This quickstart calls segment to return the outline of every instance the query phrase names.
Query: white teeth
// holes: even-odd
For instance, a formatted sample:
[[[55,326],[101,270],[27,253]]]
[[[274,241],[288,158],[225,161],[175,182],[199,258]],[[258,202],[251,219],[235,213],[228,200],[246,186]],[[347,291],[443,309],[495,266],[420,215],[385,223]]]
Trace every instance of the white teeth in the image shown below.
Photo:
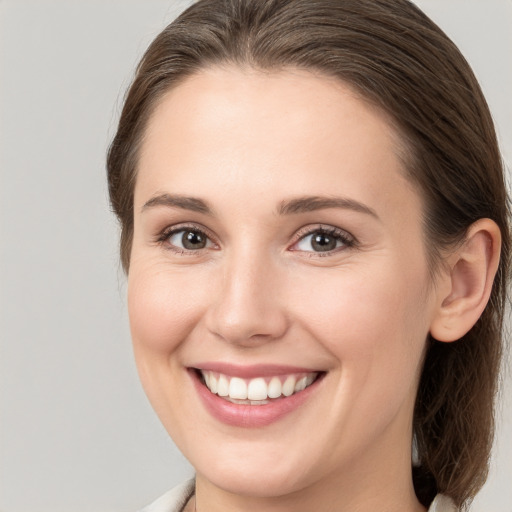
[[[251,400],[263,400],[267,398],[267,386],[263,378],[252,379],[249,383],[247,393],[247,397]]]
[[[251,400],[250,403],[252,405],[264,405],[269,403],[269,401],[267,400]]]
[[[282,385],[280,379],[277,377],[272,377],[272,378],[269,383],[267,393],[269,398],[277,398],[281,396],[282,392]]]
[[[226,400],[233,403],[237,404],[246,405],[264,405],[269,403],[269,401],[267,400],[248,400],[234,399],[227,397]]]
[[[294,392],[298,392],[304,390],[306,387],[307,377],[303,377],[297,381],[294,388]]]
[[[230,377],[226,375],[208,371],[201,371],[205,384],[211,392],[225,398],[234,403],[239,403],[255,405],[263,405],[268,403],[268,399],[274,399],[283,396],[287,397],[303,390],[313,383],[318,374],[316,373],[302,374],[293,374],[281,377],[275,376],[269,380],[262,377],[251,379],[244,379],[237,377]]]
[[[297,379],[293,376],[291,375],[286,378],[286,379],[284,383],[283,382],[282,392],[284,396],[290,396],[293,394],[295,386],[296,380]]]
[[[212,373],[210,373],[209,384],[207,384],[207,386],[210,390],[212,393],[216,394],[218,390],[218,381]]]
[[[247,386],[244,380],[236,377],[232,377],[229,384],[229,397],[236,399],[247,399]]]
[[[220,396],[228,396],[229,394],[229,387],[230,385],[228,380],[226,376],[224,375],[219,375],[219,378],[217,382],[217,394]]]

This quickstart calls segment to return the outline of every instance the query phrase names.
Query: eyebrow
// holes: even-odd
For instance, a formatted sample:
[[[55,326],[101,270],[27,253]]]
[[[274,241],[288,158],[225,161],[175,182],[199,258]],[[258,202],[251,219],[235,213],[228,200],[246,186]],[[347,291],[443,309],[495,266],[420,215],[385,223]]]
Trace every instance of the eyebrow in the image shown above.
[[[290,215],[310,212],[323,209],[336,208],[349,209],[361,213],[369,215],[379,220],[376,211],[364,204],[352,199],[339,197],[321,196],[305,196],[300,197],[281,201],[278,208],[278,215]],[[199,198],[164,193],[153,197],[144,204],[141,210],[143,212],[151,208],[160,206],[183,209],[209,215],[213,214],[212,210],[205,201]]]
[[[144,204],[141,210],[143,212],[153,207],[162,206],[173,208],[178,208],[205,214],[212,215],[212,210],[204,200],[198,198],[179,195],[173,195],[164,193],[153,197]]]
[[[322,196],[304,196],[280,202],[278,213],[281,215],[285,215],[305,213],[322,209],[335,208],[349,209],[357,212],[369,215],[379,220],[379,218],[375,210],[364,204],[353,199],[340,197]]]

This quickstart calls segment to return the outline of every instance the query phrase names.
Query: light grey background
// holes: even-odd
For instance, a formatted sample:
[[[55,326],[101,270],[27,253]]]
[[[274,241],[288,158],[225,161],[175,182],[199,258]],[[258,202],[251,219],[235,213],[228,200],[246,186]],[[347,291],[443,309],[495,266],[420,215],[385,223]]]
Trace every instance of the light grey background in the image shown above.
[[[191,474],[191,469],[168,438],[149,406],[140,387],[132,360],[125,308],[125,286],[117,255],[117,228],[108,206],[103,157],[115,127],[121,100],[136,63],[149,42],[189,1],[135,0],[0,0],[0,463],[0,508],[1,512],[134,511]],[[460,46],[479,77],[495,117],[505,157],[510,169],[512,143],[512,0],[418,0],[420,4]],[[476,512],[512,512],[512,378],[508,373],[491,478],[472,508]]]

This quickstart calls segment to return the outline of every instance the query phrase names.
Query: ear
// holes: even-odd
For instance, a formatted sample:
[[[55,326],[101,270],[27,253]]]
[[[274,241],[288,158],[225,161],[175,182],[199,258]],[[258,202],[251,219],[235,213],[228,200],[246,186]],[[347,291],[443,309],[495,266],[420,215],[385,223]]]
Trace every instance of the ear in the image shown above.
[[[496,223],[489,219],[485,218],[477,221],[469,227],[464,243],[446,258],[449,270],[441,276],[437,287],[438,293],[437,307],[431,324],[430,333],[433,338],[439,341],[448,342],[457,340],[467,333],[474,325],[481,315],[489,299],[495,275],[498,267],[501,247],[501,232]]]

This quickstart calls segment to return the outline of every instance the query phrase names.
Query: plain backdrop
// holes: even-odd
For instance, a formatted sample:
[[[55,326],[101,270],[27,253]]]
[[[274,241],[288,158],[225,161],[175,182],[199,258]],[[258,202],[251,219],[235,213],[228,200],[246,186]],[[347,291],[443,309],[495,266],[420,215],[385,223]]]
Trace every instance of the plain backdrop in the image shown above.
[[[72,512],[134,511],[193,473],[160,425],[140,387],[132,359],[125,304],[125,280],[118,263],[117,246],[118,229],[108,206],[104,164],[105,151],[115,129],[122,98],[136,63],[149,42],[189,1],[131,0],[0,0],[0,512]],[[472,65],[481,82],[496,121],[505,159],[510,169],[512,143],[512,0],[417,0],[421,7],[455,40]],[[512,378],[509,370],[503,395],[491,477],[471,509],[476,512],[512,512]]]

